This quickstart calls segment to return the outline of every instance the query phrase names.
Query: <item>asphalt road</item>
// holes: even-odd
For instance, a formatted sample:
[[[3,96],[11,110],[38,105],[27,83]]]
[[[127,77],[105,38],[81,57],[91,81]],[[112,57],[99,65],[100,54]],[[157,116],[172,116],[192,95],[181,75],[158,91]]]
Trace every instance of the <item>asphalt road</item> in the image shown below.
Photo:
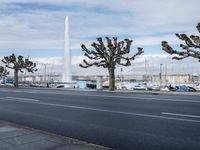
[[[93,91],[56,90],[20,89],[6,89],[0,88],[0,119],[55,133],[105,146],[119,150],[200,150],[200,96],[190,96],[160,95],[144,94],[122,93],[97,92]]]

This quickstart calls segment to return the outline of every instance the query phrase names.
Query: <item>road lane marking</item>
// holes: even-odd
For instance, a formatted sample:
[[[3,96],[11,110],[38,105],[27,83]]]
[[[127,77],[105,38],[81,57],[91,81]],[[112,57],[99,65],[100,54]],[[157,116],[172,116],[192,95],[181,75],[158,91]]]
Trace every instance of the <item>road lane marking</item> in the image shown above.
[[[160,101],[164,101],[179,102],[195,103],[200,103],[200,100],[186,100],[178,99],[180,100],[176,99],[163,98],[159,98],[151,97],[153,98],[148,97],[144,97],[128,96],[121,96],[107,95],[91,94],[79,94],[75,93],[77,94],[71,93],[64,93],[58,92],[60,93],[56,92],[58,93],[52,92],[43,92],[39,91],[36,93],[45,94],[49,94],[64,95],[82,96],[91,97],[98,97],[113,98],[131,99],[134,100],[145,100]],[[26,92],[26,93],[30,93],[30,91],[23,91],[23,93]]]
[[[2,90],[0,91],[7,92],[20,93],[37,93],[37,91],[29,91],[25,90],[27,91],[17,90]]]
[[[182,99],[180,100],[174,99],[158,98],[141,97],[129,96],[117,96],[101,95],[93,95],[89,94],[91,95],[87,94],[89,95],[84,94],[80,94],[68,93],[55,93],[43,92],[46,94],[58,94],[69,95],[80,96],[95,97],[100,97],[115,98],[122,98],[129,99],[138,100],[136,99],[141,100],[148,100],[161,101],[165,101],[180,102],[187,102],[196,103],[200,103],[200,101],[198,100],[182,100]]]
[[[195,103],[200,103],[200,100],[186,100],[178,99],[180,100],[176,99],[162,98],[148,97],[144,97],[128,96],[121,96],[107,95],[101,94],[103,95],[95,94],[82,94],[72,93],[56,92],[58,91],[54,92],[39,91],[35,92],[37,91],[30,91],[24,90],[22,91],[12,91],[14,92],[33,93],[48,94],[64,95],[82,96],[93,97],[95,97],[116,98],[128,99],[137,100],[145,100],[160,101],[164,101],[179,102]]]
[[[102,109],[96,108],[86,107],[70,105],[66,105],[51,103],[40,102],[28,101],[21,100],[14,98],[16,99],[6,99],[0,98],[1,99],[6,101],[6,100],[10,101],[14,101],[26,103],[30,103],[34,104],[43,105],[59,107],[63,107],[68,108],[77,109],[93,111],[100,112],[104,112],[116,114],[130,115],[133,116],[147,117],[154,118],[165,119],[179,121],[192,122],[196,123],[200,123],[200,120],[188,119],[179,118],[175,117],[169,117],[157,115],[144,114],[128,112],[118,111]]]
[[[2,90],[0,91],[7,92],[11,92],[18,93],[22,93],[22,91],[20,91],[14,90],[16,91],[12,90]]]
[[[200,118],[200,116],[196,115],[183,114],[173,113],[163,112],[160,114],[167,115],[176,116],[185,117],[198,118]]]
[[[6,99],[16,100],[29,101],[39,102],[40,100],[28,98],[24,98],[14,97],[6,97]]]
[[[35,91],[28,91],[25,93],[38,93]]]

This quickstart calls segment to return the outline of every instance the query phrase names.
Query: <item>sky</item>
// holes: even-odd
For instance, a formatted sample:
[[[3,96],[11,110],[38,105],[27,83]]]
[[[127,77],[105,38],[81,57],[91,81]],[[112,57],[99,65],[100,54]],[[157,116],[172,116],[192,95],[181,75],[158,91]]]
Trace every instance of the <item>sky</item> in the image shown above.
[[[190,62],[193,66],[193,72],[190,67],[186,68],[183,73],[189,72],[192,73],[200,73],[198,61],[193,59],[184,60],[180,62],[174,61],[171,60],[170,56],[163,52],[160,43],[164,40],[168,41],[173,47],[178,48],[178,45],[182,42],[173,34],[176,33],[199,34],[198,33],[195,27],[200,20],[199,16],[200,12],[199,6],[200,0],[112,0],[30,0],[0,0],[0,57],[4,57],[13,53],[20,54],[31,58],[39,64],[41,69],[43,64],[48,64],[53,72],[59,72],[58,66],[62,66],[62,60],[64,45],[64,21],[66,16],[69,16],[70,26],[70,46],[72,53],[73,74],[78,74],[83,73],[83,70],[77,66],[83,60],[83,53],[80,47],[83,44],[90,48],[90,44],[95,41],[97,37],[118,37],[120,41],[126,38],[133,39],[133,44],[131,48],[131,53],[134,53],[137,47],[143,47],[145,52],[142,56],[139,56],[135,63],[134,67],[126,69],[126,74],[133,74],[135,73],[142,74],[144,70],[144,60],[147,59],[149,64],[155,64],[155,73],[157,73],[159,68],[160,63],[172,64],[176,64],[176,68],[180,68],[179,65],[188,65]],[[88,69],[85,74],[91,74],[97,68]],[[133,68],[137,65],[140,69]],[[183,69],[178,69],[178,71],[183,71]]]

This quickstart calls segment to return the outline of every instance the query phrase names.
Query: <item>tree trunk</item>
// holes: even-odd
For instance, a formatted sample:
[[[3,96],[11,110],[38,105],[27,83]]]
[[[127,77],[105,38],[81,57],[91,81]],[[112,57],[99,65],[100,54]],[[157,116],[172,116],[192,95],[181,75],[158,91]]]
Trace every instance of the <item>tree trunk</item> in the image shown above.
[[[113,68],[108,68],[109,74],[109,90],[113,91],[114,89],[115,91],[115,69]]]
[[[14,86],[17,87],[18,87],[18,71],[19,70],[15,69],[14,74]]]

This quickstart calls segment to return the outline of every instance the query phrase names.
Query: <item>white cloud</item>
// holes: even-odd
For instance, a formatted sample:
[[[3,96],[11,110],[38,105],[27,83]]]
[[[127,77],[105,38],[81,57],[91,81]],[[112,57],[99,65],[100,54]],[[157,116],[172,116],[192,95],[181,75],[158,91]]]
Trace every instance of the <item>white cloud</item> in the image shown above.
[[[128,67],[118,66],[117,65],[116,71],[116,75],[121,75],[120,68],[123,68],[123,74],[128,75],[144,75],[145,73],[145,61],[146,59],[147,73],[148,75],[157,74],[159,74],[160,70],[160,64],[163,64],[163,73],[172,74],[182,73],[183,74],[192,74],[196,73],[200,74],[199,62],[196,60],[192,58],[187,59],[179,61],[177,60],[172,60],[171,56],[167,55],[159,54],[149,55],[143,54],[133,61],[132,60],[132,65]],[[37,63],[37,68],[40,70],[35,74],[44,74],[44,64],[46,64],[48,74],[61,74],[63,69],[61,68],[63,67],[62,62],[62,58],[60,57],[43,57],[39,58],[32,58],[31,60]],[[84,68],[79,67],[79,64],[82,63],[84,56],[73,56],[72,59],[72,67],[73,75],[108,75],[108,73],[107,69],[100,67],[90,67],[86,69]]]
[[[63,42],[64,18],[66,15],[70,15],[71,41],[71,48],[79,48],[82,41],[87,41],[90,37],[89,41],[95,40],[94,38],[98,36],[114,35],[116,36],[127,37],[135,39],[136,43],[148,45],[160,44],[160,39],[165,38],[174,44],[174,32],[194,32],[195,28],[194,27],[199,20],[198,16],[199,8],[199,0],[193,0],[189,1],[183,0],[164,1],[156,0],[151,1],[145,0],[123,0],[125,1],[117,0],[110,0],[109,2],[104,0],[100,1],[94,0],[95,1],[81,0],[76,1],[70,0],[48,0],[44,1],[38,0],[9,0],[11,1],[1,0],[1,10],[6,13],[1,13],[0,18],[0,50],[3,49],[63,49]],[[25,3],[49,4],[53,6],[68,6],[66,9],[56,10],[45,8],[21,10],[20,11],[20,6],[14,4],[17,3]],[[74,10],[67,10],[71,5],[75,7]],[[102,9],[101,13],[94,10],[97,8]],[[17,12],[11,10],[18,7],[19,7]],[[76,8],[81,8],[77,12]],[[75,42],[79,40],[79,44]]]
[[[134,48],[140,46],[146,46],[148,51],[148,46],[160,45],[161,41],[166,40],[171,44],[178,44],[182,42],[173,34],[177,32],[180,33],[197,34],[196,25],[200,20],[198,15],[200,12],[199,6],[200,2],[199,0],[151,0],[153,1],[145,0],[91,0],[93,1],[85,0],[44,0],[46,1],[38,0],[0,0],[0,51],[12,49],[24,50],[24,48],[31,57],[32,50],[46,50],[50,49],[57,50],[63,49],[64,37],[64,19],[67,14],[70,18],[70,37],[72,50],[80,49],[81,44],[86,44],[88,48],[92,42],[96,41],[96,37],[101,36],[118,36],[120,39],[125,38],[130,38],[134,40]],[[128,74],[144,74],[144,62],[145,58],[148,60],[150,67],[149,73],[157,73],[159,68],[159,64],[162,63],[168,64],[169,72],[174,73],[179,71],[186,72],[199,72],[197,64],[199,63],[193,59],[189,59],[181,61],[172,61],[168,55],[160,54],[161,48],[157,49],[158,54],[153,56],[141,55],[133,64],[133,66],[125,68],[124,72]],[[49,57],[47,51],[41,51],[41,53],[45,53],[47,57],[39,57],[34,59],[42,70],[44,68],[44,64],[48,64],[49,72],[61,72],[62,61],[61,57]],[[88,75],[101,73],[106,74],[105,69],[95,68],[83,69],[77,66],[83,59],[82,53],[79,53],[80,56],[73,56],[72,61],[74,74],[83,74]],[[33,9],[29,8],[25,9],[21,6],[14,3],[25,4],[29,3],[30,5],[37,4],[48,5],[44,8]],[[62,9],[51,10],[48,6],[62,8]],[[191,62],[194,67],[188,67]],[[119,67],[116,72],[119,73]]]
[[[162,66],[163,74],[167,73],[168,74],[175,74],[179,73],[184,74],[196,74],[194,73],[200,74],[199,62],[196,60],[192,58],[185,59],[180,61],[176,60],[172,60],[171,56],[166,54],[165,55],[161,54],[156,54],[152,55],[148,54],[143,54],[138,57],[133,62],[132,60],[132,65],[128,67],[118,66],[117,65],[116,71],[116,75],[120,75],[121,73],[120,71],[122,67],[123,69],[123,74],[126,75],[144,75],[145,73],[145,62],[146,60],[147,73],[148,75],[159,74],[160,70],[160,64],[164,64]],[[30,58],[31,60],[37,64],[38,71],[34,74],[37,75],[44,75],[45,66],[46,64],[47,74],[51,75],[54,74],[61,74],[63,69],[62,58],[63,57],[38,57],[36,58]],[[83,68],[79,67],[79,64],[82,63],[84,56],[73,56],[72,59],[72,71],[73,75],[86,75],[84,76],[93,75],[108,75],[108,73],[107,69],[100,67],[95,67]],[[0,65],[3,65],[2,61]]]

